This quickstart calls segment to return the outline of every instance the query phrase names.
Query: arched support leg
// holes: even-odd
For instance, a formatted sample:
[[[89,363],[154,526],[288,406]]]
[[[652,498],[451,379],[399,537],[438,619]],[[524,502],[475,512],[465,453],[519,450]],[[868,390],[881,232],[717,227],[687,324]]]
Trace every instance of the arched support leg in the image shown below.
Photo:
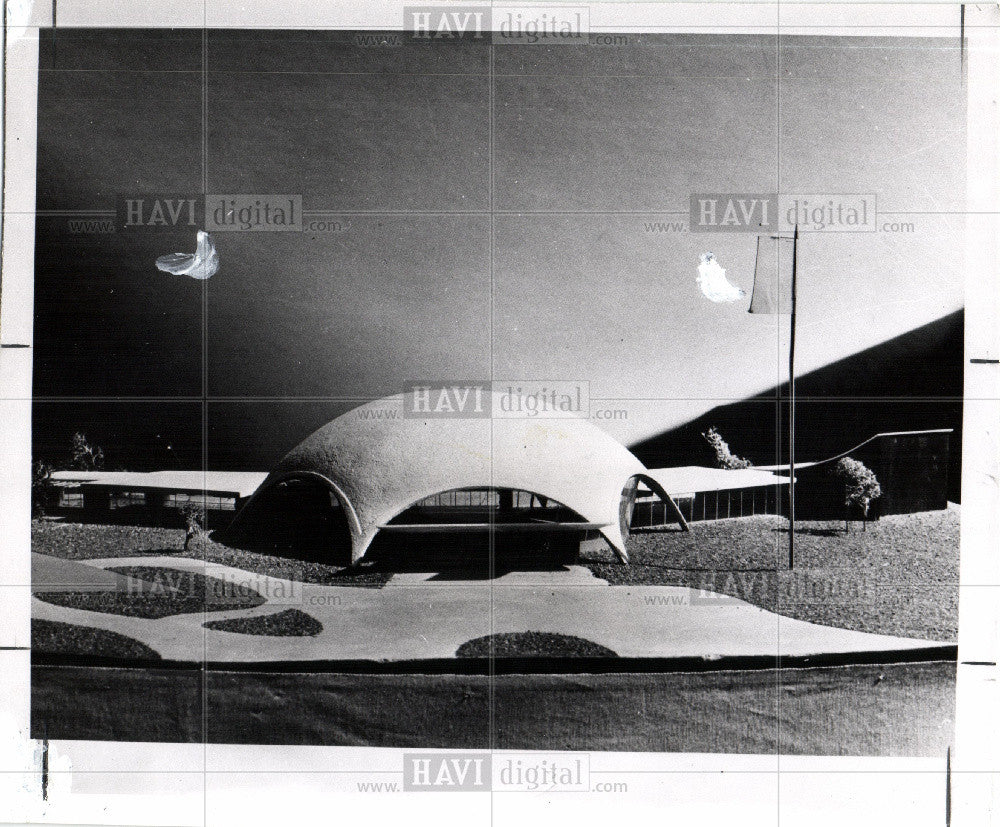
[[[672,513],[676,521],[683,531],[690,531],[689,525],[679,508],[672,498],[667,493],[660,484],[648,476],[640,475],[641,481],[651,489],[667,506]]]

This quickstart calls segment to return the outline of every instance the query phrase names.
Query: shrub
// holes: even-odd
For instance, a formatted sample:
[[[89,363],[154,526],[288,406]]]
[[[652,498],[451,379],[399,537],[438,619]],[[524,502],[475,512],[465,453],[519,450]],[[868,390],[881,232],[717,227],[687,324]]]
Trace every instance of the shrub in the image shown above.
[[[185,521],[187,531],[189,535],[201,535],[205,531],[206,511],[205,506],[201,501],[192,499],[185,502],[180,505],[179,510]]]
[[[88,471],[103,470],[104,464],[104,454],[102,448],[98,446],[91,446],[88,442],[85,434],[81,432],[75,432],[72,438],[70,469],[75,470]]]
[[[882,494],[880,485],[874,473],[861,462],[850,457],[844,457],[837,462],[833,469],[833,473],[844,481],[845,489],[845,505],[849,507],[854,505],[860,508],[867,519],[871,502]]]
[[[752,467],[753,463],[732,453],[727,443],[722,437],[714,425],[702,434],[702,435],[715,452],[717,467],[730,470],[746,469]]]
[[[51,467],[40,460],[36,460],[32,466],[31,491],[31,505],[33,517],[43,517],[56,494],[55,486],[51,483]]]

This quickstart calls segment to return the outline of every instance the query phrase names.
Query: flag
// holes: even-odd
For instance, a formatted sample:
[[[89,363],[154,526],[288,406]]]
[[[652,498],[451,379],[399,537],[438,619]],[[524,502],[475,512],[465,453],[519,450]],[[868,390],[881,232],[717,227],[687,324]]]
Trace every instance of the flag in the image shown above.
[[[769,236],[758,236],[754,283],[749,312],[759,314],[790,314],[792,309],[792,293],[795,241],[793,236]]]

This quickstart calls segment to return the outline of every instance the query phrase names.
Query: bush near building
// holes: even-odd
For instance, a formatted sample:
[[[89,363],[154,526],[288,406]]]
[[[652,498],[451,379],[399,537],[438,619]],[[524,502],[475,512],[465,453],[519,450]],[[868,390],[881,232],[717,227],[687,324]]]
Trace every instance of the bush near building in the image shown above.
[[[728,445],[714,425],[702,434],[702,435],[715,452],[717,467],[729,470],[739,470],[752,467],[753,463],[732,453]]]
[[[852,507],[861,511],[863,518],[863,530],[866,530],[868,514],[871,502],[882,495],[881,487],[873,471],[861,462],[850,457],[843,457],[832,468],[832,473],[843,480],[845,489],[845,506],[847,510],[845,517],[845,532],[849,531],[850,511]]]

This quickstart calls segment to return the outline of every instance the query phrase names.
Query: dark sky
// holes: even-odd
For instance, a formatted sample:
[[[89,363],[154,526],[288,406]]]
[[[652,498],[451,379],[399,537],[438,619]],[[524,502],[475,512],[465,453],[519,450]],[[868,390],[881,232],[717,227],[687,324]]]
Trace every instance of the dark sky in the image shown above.
[[[780,317],[749,315],[746,301],[715,305],[695,285],[699,254],[713,251],[732,281],[750,292],[756,245],[753,234],[649,233],[648,221],[684,220],[692,192],[876,193],[883,219],[913,222],[913,232],[811,233],[800,244],[798,367],[807,372],[945,316],[963,306],[964,221],[954,214],[964,200],[965,112],[957,39],[782,38],[779,73],[775,38],[760,36],[630,36],[629,46],[495,47],[491,131],[489,47],[474,41],[373,48],[354,46],[351,33],[209,31],[205,68],[200,31],[42,31],[38,118],[38,210],[115,210],[123,194],[301,193],[305,210],[328,211],[346,227],[339,233],[216,233],[221,268],[207,283],[161,273],[153,266],[157,255],[194,249],[193,231],[134,230],[98,235],[69,234],[66,216],[39,215],[36,246],[35,443],[58,446],[76,426],[122,443],[124,462],[168,438],[189,464],[200,464],[204,424],[210,465],[265,468],[319,424],[366,399],[398,391],[411,378],[587,379],[592,395],[629,414],[605,427],[629,444],[692,419],[719,404],[757,394],[785,377]],[[78,397],[110,397],[95,406]]]

